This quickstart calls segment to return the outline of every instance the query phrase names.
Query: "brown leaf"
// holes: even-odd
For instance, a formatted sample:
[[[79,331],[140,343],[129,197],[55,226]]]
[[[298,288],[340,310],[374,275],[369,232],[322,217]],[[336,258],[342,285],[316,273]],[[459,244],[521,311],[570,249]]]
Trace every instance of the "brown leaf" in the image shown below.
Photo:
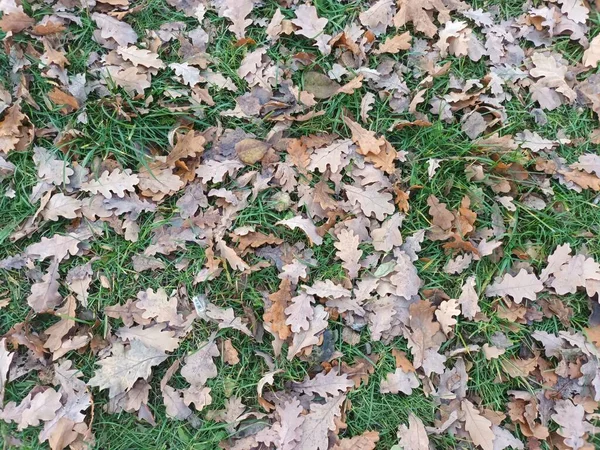
[[[449,230],[452,228],[452,224],[454,220],[454,216],[447,208],[445,203],[440,203],[438,199],[434,195],[430,195],[427,200],[428,207],[430,205],[429,213],[432,217],[432,223],[437,226],[444,230]]]
[[[15,352],[8,352],[6,348],[6,338],[2,338],[0,341],[0,407],[3,407],[4,403],[4,396],[7,377],[11,363],[15,355]]]
[[[589,67],[595,68],[598,66],[598,62],[600,62],[600,36],[596,36],[590,43],[590,45],[587,50],[584,51],[582,62],[584,66]]]
[[[51,311],[62,301],[62,297],[58,291],[59,285],[58,280],[60,275],[58,269],[59,261],[55,258],[51,263],[41,281],[36,283],[31,286],[31,294],[28,296],[27,301],[29,305],[35,312],[39,313]]]
[[[337,234],[338,241],[334,243],[335,248],[339,250],[336,253],[336,257],[343,261],[342,266],[348,271],[348,275],[350,279],[356,278],[361,267],[359,262],[363,252],[357,248],[361,240],[352,230],[344,229]]]
[[[352,134],[352,139],[358,146],[358,153],[365,155],[369,153],[377,154],[381,151],[381,147],[385,144],[385,140],[382,138],[375,138],[375,132],[364,129],[361,125],[347,117],[345,115],[343,119],[350,130]]]
[[[118,168],[110,172],[108,170],[104,171],[98,179],[85,182],[81,185],[81,190],[95,194],[101,193],[105,198],[110,199],[113,193],[122,199],[125,195],[125,192],[135,192],[135,187],[139,182],[138,176],[132,173],[131,169],[126,169],[122,171]]]
[[[486,288],[486,296],[501,296],[508,295],[512,297],[515,303],[520,304],[524,298],[531,300],[536,300],[538,292],[543,291],[543,285],[539,279],[533,274],[529,274],[525,269],[521,269],[517,275],[513,276],[507,273],[501,280],[497,277],[494,283]]]
[[[314,393],[324,398],[330,396],[334,397],[345,392],[355,385],[351,380],[349,380],[346,374],[337,375],[334,370],[330,370],[328,373],[322,372],[318,373],[315,377],[311,379],[307,376],[303,382],[292,384],[294,390],[308,394]]]
[[[291,328],[292,332],[297,333],[302,330],[308,330],[309,326],[309,320],[313,315],[313,309],[311,305],[315,302],[314,296],[301,292],[300,294],[290,299],[290,304],[285,310],[285,314],[288,316],[286,322]]]
[[[347,83],[339,88],[336,92],[336,94],[340,93],[349,94],[353,94],[355,90],[360,89],[362,86],[362,82],[365,76],[361,74],[351,80]]]
[[[287,359],[290,361],[302,350],[313,345],[318,344],[320,334],[327,328],[329,315],[325,310],[322,305],[317,305],[313,310],[313,314],[309,322],[310,324],[308,330],[303,330],[295,334],[294,333],[292,345],[288,349]]]
[[[433,321],[433,317],[435,308],[429,301],[421,300],[410,305],[409,309],[410,317],[409,323],[412,331],[407,336],[409,347],[413,356],[413,363],[415,368],[421,367],[425,358],[425,352],[429,349],[434,349],[438,348],[441,342],[438,332],[440,331],[440,324]]]
[[[303,86],[304,90],[312,94],[318,99],[326,99],[331,97],[338,93],[339,89],[341,88],[340,84],[333,80],[332,80],[326,75],[322,73],[314,71],[309,71],[303,75]]]
[[[122,46],[117,48],[117,52],[124,60],[129,61],[135,66],[141,65],[148,68],[162,69],[166,66],[163,61],[161,61],[158,54],[149,50],[143,49],[139,49],[134,46],[124,47]]]
[[[18,422],[18,430],[20,431],[31,426],[38,426],[41,421],[48,421],[53,419],[62,405],[60,401],[62,395],[51,388],[47,388],[41,392],[30,392],[21,402],[18,406],[13,402],[8,403],[0,414],[0,418],[9,423],[14,422]]]
[[[414,388],[418,388],[420,384],[414,372],[410,371],[405,373],[401,368],[397,368],[394,372],[387,374],[386,378],[381,381],[380,388],[380,393],[385,394],[385,393],[398,394],[400,391],[406,395],[411,395]]]
[[[152,347],[148,347],[140,341],[134,339],[128,347],[118,342],[114,343],[111,351],[111,355],[96,362],[102,367],[96,370],[94,377],[89,380],[88,384],[93,387],[97,387],[102,390],[109,389],[109,397],[112,398],[132,388],[134,384],[139,378],[146,379],[150,376],[152,367],[161,363],[167,359],[167,355],[161,350]]]
[[[212,359],[220,356],[220,355],[217,345],[212,339],[211,341],[201,343],[198,350],[185,358],[185,363],[181,370],[181,374],[185,379],[189,383],[193,386],[203,386],[208,379],[216,377],[218,374],[217,368]]]
[[[300,216],[297,216],[292,218],[278,221],[275,225],[284,225],[293,230],[299,228],[304,232],[309,239],[312,244],[321,245],[324,239],[319,235],[316,227],[310,219],[304,218]]]
[[[231,339],[227,339],[222,342],[222,349],[221,353],[223,354],[224,361],[228,364],[232,366],[238,364],[240,361],[238,352],[233,345]]]
[[[491,429],[492,423],[479,412],[469,400],[463,399],[461,403],[461,409],[464,414],[465,425],[465,429],[469,434],[473,443],[480,446],[484,450],[493,450],[493,443],[495,436]]]
[[[285,340],[292,334],[290,328],[286,322],[286,317],[285,310],[290,305],[291,299],[291,284],[289,280],[282,280],[279,287],[279,290],[269,296],[272,303],[270,307],[266,309],[263,315],[263,320],[269,324],[273,333],[278,335],[280,339]]]
[[[0,21],[0,29],[6,33],[12,32],[13,34],[18,33],[28,28],[34,24],[35,20],[27,15],[26,13],[21,10],[17,10],[12,12],[4,14]]]
[[[376,445],[379,440],[379,432],[375,431],[364,431],[361,435],[350,438],[345,438],[341,440],[334,446],[332,450],[375,450]]]
[[[594,428],[585,418],[585,411],[583,405],[574,405],[571,400],[565,399],[557,400],[554,408],[555,412],[551,417],[560,427],[558,431],[559,435],[565,438],[564,442],[569,448],[576,449],[584,448],[588,445],[586,437],[588,433],[594,433]]]
[[[393,19],[394,27],[400,28],[411,22],[415,29],[423,33],[431,39],[437,32],[437,28],[428,14],[428,10],[435,9],[449,17],[448,12],[449,12],[440,0],[426,0],[421,2],[417,2],[410,0],[400,0],[397,2],[399,9]]]
[[[398,430],[399,444],[403,449],[420,450],[429,450],[429,439],[423,423],[420,418],[409,412],[408,421],[408,427],[403,424],[400,425]]]
[[[393,198],[393,196],[386,192],[379,192],[380,188],[376,185],[372,184],[363,189],[349,185],[343,185],[344,188],[349,201],[353,204],[359,204],[362,210],[367,217],[375,216],[378,220],[383,221],[386,217],[386,216],[394,213],[394,205],[390,202]]]
[[[479,297],[475,289],[476,283],[475,276],[469,276],[465,281],[461,289],[461,293],[458,299],[458,301],[461,306],[462,311],[462,315],[467,318],[472,320],[481,310],[478,304]]]
[[[328,400],[325,404],[321,405],[316,403],[311,404],[310,412],[304,416],[304,420],[300,428],[300,438],[295,448],[301,449],[322,450],[327,450],[329,447],[329,432],[337,430],[336,419],[340,417],[342,413],[341,408],[346,398],[346,395],[339,395]]]
[[[410,49],[412,37],[408,31],[406,32],[386,39],[384,43],[379,45],[378,49],[373,51],[374,54],[379,54],[386,53],[395,54],[402,50],[406,50]]]

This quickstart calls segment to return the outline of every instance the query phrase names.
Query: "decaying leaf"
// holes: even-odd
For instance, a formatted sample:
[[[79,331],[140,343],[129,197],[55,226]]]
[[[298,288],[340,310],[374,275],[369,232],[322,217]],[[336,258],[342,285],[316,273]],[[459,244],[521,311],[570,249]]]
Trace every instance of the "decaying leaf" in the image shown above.
[[[486,289],[486,296],[501,296],[508,295],[513,298],[514,302],[518,304],[521,303],[524,298],[531,300],[536,300],[538,291],[539,292],[543,289],[543,285],[539,279],[534,274],[530,274],[522,268],[517,275],[513,276],[509,274],[505,274],[502,280],[498,279]]]

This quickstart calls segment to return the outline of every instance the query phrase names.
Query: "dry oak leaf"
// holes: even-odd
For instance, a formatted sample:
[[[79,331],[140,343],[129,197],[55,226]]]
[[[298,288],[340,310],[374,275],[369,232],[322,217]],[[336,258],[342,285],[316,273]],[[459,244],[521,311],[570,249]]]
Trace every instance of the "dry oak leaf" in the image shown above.
[[[176,75],[180,77],[183,81],[186,84],[193,88],[203,80],[199,69],[190,65],[186,62],[187,63],[173,63],[169,64],[169,68],[173,69]]]
[[[563,175],[566,181],[574,183],[583,189],[591,189],[595,191],[600,191],[600,178],[594,175],[588,174],[587,172],[560,170],[557,172],[562,175]]]
[[[408,31],[406,32],[387,39],[384,43],[379,45],[377,49],[372,52],[375,54],[379,54],[386,53],[395,54],[402,50],[407,50],[411,48],[411,43],[412,37]]]
[[[193,130],[188,130],[187,134],[178,134],[177,138],[177,142],[166,158],[166,166],[173,167],[178,160],[198,155],[204,151],[204,145],[206,141],[205,137],[201,133],[197,133]]]
[[[35,20],[27,15],[24,11],[20,10],[16,10],[8,13],[4,13],[3,17],[0,20],[0,29],[6,33],[12,32],[14,34],[19,33],[24,30],[28,28],[34,24]]]
[[[397,3],[399,9],[393,19],[394,27],[399,28],[404,27],[407,23],[412,22],[414,28],[431,38],[437,33],[437,26],[431,21],[429,10],[436,9],[440,15],[440,22],[444,22],[449,19],[449,12],[446,8],[441,0],[424,0],[420,1],[408,0],[398,0]],[[442,20],[441,15],[445,20]]]
[[[380,0],[375,3],[367,10],[360,13],[359,18],[360,22],[370,31],[377,36],[386,32],[388,26],[390,26],[393,14],[395,12],[394,5],[394,0]]]
[[[409,412],[408,421],[408,427],[402,423],[398,428],[399,447],[405,450],[429,450],[429,440],[427,432],[421,419]]]
[[[314,393],[326,399],[328,395],[334,397],[345,392],[354,386],[354,382],[345,374],[340,375],[336,374],[334,368],[327,373],[323,372],[318,373],[315,377],[311,379],[307,376],[303,382],[292,384],[294,390],[299,391],[305,394],[309,394]]]
[[[562,0],[558,3],[561,3],[561,13],[566,14],[569,19],[577,23],[585,24],[588,19],[589,14],[589,10],[583,0]]]
[[[369,217],[375,216],[378,220],[383,221],[388,215],[393,214],[395,209],[392,202],[393,197],[390,193],[384,192],[379,192],[380,188],[376,184],[372,184],[363,189],[350,185],[342,185],[351,204],[355,205],[358,203],[361,209],[366,216]]]
[[[236,317],[233,308],[221,308],[211,303],[207,303],[204,313],[207,318],[217,322],[219,329],[232,328],[242,332],[248,336],[252,336],[252,334],[246,325],[242,321],[241,317]],[[201,312],[197,313],[202,317]]]
[[[596,433],[595,429],[585,418],[585,413],[584,406],[580,405],[574,405],[571,400],[566,399],[556,400],[554,408],[555,412],[551,417],[560,427],[557,433],[564,438],[564,443],[570,448],[574,449],[587,448],[586,437],[588,433]]]
[[[364,431],[361,435],[350,438],[345,438],[341,440],[335,444],[332,450],[375,450],[377,442],[379,441],[379,432],[375,431]]]
[[[405,372],[401,368],[397,368],[394,372],[388,373],[385,379],[381,381],[380,388],[380,393],[384,394],[386,393],[397,394],[401,392],[407,395],[411,395],[414,388],[419,388],[419,382],[414,372]]]
[[[216,243],[216,247],[221,257],[225,258],[231,267],[235,270],[244,271],[250,268],[246,262],[237,254],[235,250],[227,246],[224,240],[218,240]]]
[[[212,181],[216,183],[222,182],[227,174],[232,177],[236,174],[238,170],[245,166],[238,160],[227,160],[221,161],[209,160],[203,162],[196,170],[196,174],[199,176],[203,183],[207,183],[208,181]]]
[[[155,196],[161,198],[165,195],[169,195],[178,191],[186,184],[180,177],[173,173],[171,168],[150,168],[143,167],[139,172],[138,176],[139,180],[139,188],[154,194],[158,194]]]
[[[182,316],[177,313],[177,309],[178,301],[176,296],[169,297],[163,288],[159,288],[156,292],[149,287],[147,290],[138,292],[137,296],[138,300],[134,305],[142,311],[141,317],[145,319],[154,319],[158,322],[166,322],[172,326],[176,326],[181,325],[183,321]]]
[[[121,327],[114,333],[124,341],[128,341],[130,342],[135,339],[140,341],[148,347],[154,347],[164,352],[171,352],[175,350],[179,347],[179,339],[175,336],[175,332],[170,330],[166,330],[166,325],[162,323],[145,328],[141,325],[129,328],[130,327]]]
[[[429,349],[437,349],[443,340],[443,334],[440,339],[440,324],[433,320],[435,307],[428,301],[424,300],[420,300],[410,305],[409,310],[409,324],[412,331],[407,333],[408,346],[413,356],[413,364],[415,368],[421,367],[426,357],[426,351]]]
[[[285,314],[287,315],[286,324],[290,326],[292,332],[296,333],[302,330],[308,330],[309,326],[309,319],[312,318],[313,312],[312,304],[315,302],[314,296],[301,292],[300,294],[290,299],[290,304],[285,310]]]
[[[18,406],[13,402],[9,402],[0,413],[0,419],[10,423],[11,422],[19,423],[17,429],[20,431],[31,426],[38,426],[41,421],[47,421],[51,420],[56,416],[56,412],[61,408],[61,394],[50,387],[45,390],[37,393],[32,396],[31,392],[24,398]]]
[[[35,243],[27,247],[25,253],[29,256],[37,260],[43,260],[49,257],[54,257],[59,261],[69,257],[67,255],[76,255],[79,250],[79,245],[92,235],[90,231],[89,233],[69,233],[66,235],[62,235],[56,234],[51,238],[42,237],[39,243]]]
[[[203,386],[208,379],[216,377],[218,374],[217,367],[212,359],[220,356],[218,347],[212,338],[210,341],[201,343],[199,346],[199,350],[185,358],[185,363],[181,370],[181,374],[185,379],[189,383],[193,386]]]
[[[75,110],[79,109],[79,104],[76,98],[71,95],[66,93],[59,88],[55,88],[47,94],[49,99],[58,106],[62,106],[61,112],[66,113]]]
[[[48,268],[48,270],[40,282],[34,283],[31,287],[31,294],[28,296],[27,301],[29,305],[36,313],[40,313],[53,310],[62,301],[62,297],[58,291],[59,287],[59,273],[58,269],[59,261],[55,258]]]
[[[338,420],[342,415],[341,407],[347,397],[344,395],[340,395],[330,399],[324,404],[311,403],[310,412],[304,416],[304,420],[300,428],[300,438],[296,447],[298,449],[327,450],[329,447],[329,433],[333,432],[337,429]]]
[[[328,146],[316,149],[314,151],[310,156],[310,162],[305,168],[312,172],[317,169],[324,174],[329,167],[332,173],[339,173],[342,168],[349,162],[345,160],[345,156],[351,153],[350,145],[352,145],[352,141],[345,139],[335,141]]]
[[[430,195],[427,200],[427,203],[429,207],[429,213],[432,218],[432,223],[437,226],[444,230],[449,230],[452,228],[452,224],[454,220],[454,216],[447,208],[445,203],[441,203],[435,195]]]
[[[328,19],[318,17],[316,8],[314,6],[304,5],[300,5],[295,12],[296,18],[291,21],[294,25],[300,28],[294,32],[296,34],[304,36],[310,39],[317,39],[324,31],[325,27],[328,23]]]
[[[342,266],[344,268],[348,271],[348,275],[350,279],[356,278],[361,267],[359,261],[364,251],[357,249],[361,239],[351,230],[347,229],[342,229],[337,235],[338,241],[333,244],[338,251],[336,253],[336,257],[343,261]]]
[[[60,192],[51,197],[42,214],[45,220],[58,221],[60,216],[69,219],[73,219],[81,216],[81,210],[82,202],[75,198],[66,196]]]
[[[441,302],[438,308],[435,312],[436,319],[440,323],[443,332],[447,335],[451,332],[453,327],[457,324],[457,320],[454,317],[459,315],[461,311],[458,307],[458,300],[454,299],[449,299],[449,300]]]
[[[596,154],[584,154],[578,157],[578,162],[570,165],[570,167],[576,169],[584,171],[591,174],[593,173],[600,178],[600,157]]]
[[[96,371],[94,377],[88,381],[88,386],[97,387],[102,390],[109,388],[109,398],[112,398],[131,389],[135,383],[139,378],[146,379],[150,376],[152,367],[160,364],[167,359],[167,355],[161,350],[154,347],[149,347],[139,340],[134,339],[128,347],[119,342],[114,343],[112,348],[111,355],[96,363],[102,367]]]
[[[583,61],[584,66],[589,67],[596,68],[600,60],[600,34],[590,41],[590,45],[588,49],[584,51],[582,63]]]
[[[75,173],[69,166],[67,162],[63,160],[55,158],[53,153],[42,147],[34,147],[34,153],[33,160],[36,166],[38,178],[43,181],[57,185],[66,184],[71,176]]]
[[[63,344],[63,339],[75,325],[75,314],[77,303],[74,296],[68,296],[64,304],[61,308],[57,309],[55,315],[62,318],[58,322],[52,325],[45,330],[45,333],[48,337],[43,347],[46,348],[53,353],[57,352]],[[53,361],[58,358],[53,357]]]
[[[118,168],[110,172],[108,170],[104,171],[98,179],[85,182],[81,184],[81,190],[94,194],[102,194],[106,199],[110,199],[114,193],[117,197],[122,198],[125,196],[125,192],[135,192],[135,186],[139,183],[139,179],[137,175],[132,173],[131,169],[125,169],[122,171]]]
[[[537,52],[532,55],[531,60],[535,67],[530,70],[530,75],[536,78],[541,78],[535,84],[545,88],[549,88],[554,89],[562,94],[572,102],[576,99],[577,95],[575,91],[567,84],[565,77],[570,69],[566,66],[560,65],[558,61],[552,56],[547,56],[540,52]],[[533,98],[539,100],[534,92]]]
[[[233,32],[238,40],[245,38],[245,31],[248,26],[252,24],[252,19],[247,19],[247,17],[252,11],[255,3],[251,0],[226,0],[224,3],[225,7],[222,16],[230,19],[232,23],[228,28],[229,31]]]
[[[312,244],[321,245],[323,241],[323,239],[318,233],[317,227],[314,224],[310,219],[299,216],[296,216],[289,219],[282,220],[278,221],[275,225],[284,225],[293,230],[297,228],[301,229],[306,235],[309,239]]]
[[[311,158],[308,152],[307,146],[299,139],[291,139],[288,143],[286,150],[290,158],[286,158],[286,162],[290,163],[293,166],[298,167],[302,172],[306,171],[307,167],[311,162]]]
[[[469,319],[474,319],[477,313],[481,311],[481,310],[478,304],[479,297],[475,289],[476,283],[475,276],[469,276],[465,281],[461,289],[461,293],[458,299],[458,301],[461,306],[463,316]]]
[[[158,54],[152,51],[144,49],[140,49],[134,46],[125,47],[119,46],[116,51],[124,60],[129,61],[136,67],[140,65],[149,68],[161,69],[165,67],[164,62],[160,59]]]
[[[490,346],[490,345],[486,343],[482,346],[482,350],[486,359],[486,360],[491,361],[490,360],[499,358],[502,355],[507,351],[503,348],[499,348],[494,346]]]
[[[313,310],[313,314],[310,320],[310,324],[308,330],[303,330],[295,334],[294,333],[292,345],[288,349],[287,359],[290,361],[302,350],[308,347],[319,343],[319,339],[320,333],[326,329],[328,325],[328,314],[322,305],[317,305]]]
[[[374,137],[376,132],[364,129],[360,124],[345,116],[343,120],[350,130],[352,134],[352,139],[358,146],[358,154],[366,155],[369,153],[379,154],[383,145],[385,145],[385,139],[382,137],[378,138]]]
[[[480,446],[484,450],[494,450],[493,440],[496,438],[491,428],[493,423],[480,413],[469,400],[463,399],[461,403],[461,409],[464,415],[465,429],[469,434],[473,443]]]
[[[525,269],[521,269],[517,275],[513,276],[507,273],[501,280],[498,276],[494,283],[487,287],[485,295],[489,297],[494,296],[503,296],[508,295],[513,298],[515,303],[520,304],[524,298],[531,300],[536,300],[538,292],[542,291],[544,287],[541,281],[533,274],[529,274]]]
[[[338,93],[341,87],[339,83],[331,79],[326,75],[320,72],[314,71],[309,71],[303,75],[303,87],[306,92],[313,94],[316,99],[326,99],[331,97]]]
[[[116,19],[108,15],[95,12],[90,17],[95,21],[99,28],[98,32],[101,38],[105,40],[113,39],[119,46],[125,47],[136,42],[138,38],[137,34],[130,25],[122,21]]]
[[[271,306],[263,313],[263,320],[271,325],[272,332],[277,335],[280,339],[285,340],[292,334],[290,327],[287,323],[285,311],[290,304],[291,298],[291,282],[285,278],[279,285],[279,290],[269,295],[269,300],[271,300]]]
[[[403,241],[400,231],[404,217],[403,215],[396,213],[383,223],[380,228],[372,229],[371,233],[372,243],[375,250],[380,251],[389,252],[395,247],[402,245]]]

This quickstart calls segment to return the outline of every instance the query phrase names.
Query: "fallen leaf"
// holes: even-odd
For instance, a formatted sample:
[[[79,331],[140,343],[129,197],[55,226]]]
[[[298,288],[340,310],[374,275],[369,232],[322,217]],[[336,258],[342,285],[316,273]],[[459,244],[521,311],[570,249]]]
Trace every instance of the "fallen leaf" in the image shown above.
[[[324,398],[329,396],[334,397],[344,393],[355,384],[348,378],[346,374],[337,375],[334,370],[329,371],[328,373],[320,372],[314,378],[310,379],[307,377],[302,383],[293,383],[293,389],[307,394],[314,393]]]
[[[401,392],[406,395],[411,395],[414,388],[418,388],[420,384],[414,372],[404,372],[401,368],[397,368],[394,372],[387,374],[385,379],[382,380],[380,386],[380,393],[384,394],[386,393],[397,394]]]
[[[372,52],[375,54],[379,54],[386,53],[395,54],[402,50],[407,50],[411,48],[411,43],[412,37],[408,31],[406,32],[389,38],[375,50]]]
[[[408,416],[408,427],[403,424],[400,425],[398,430],[399,446],[404,449],[419,450],[429,450],[429,440],[427,432],[421,419],[415,416],[411,411]]]
[[[542,291],[543,285],[539,279],[534,274],[530,274],[522,268],[517,275],[513,276],[507,273],[502,279],[497,278],[494,283],[487,287],[486,292],[486,296],[501,296],[508,295],[512,297],[515,303],[520,304],[524,298],[531,300],[536,300],[538,292]]]
[[[493,443],[495,436],[491,428],[492,424],[487,418],[480,414],[480,413],[469,400],[463,399],[461,403],[461,409],[464,414],[465,425],[465,429],[469,434],[473,443],[485,450],[493,450]]]

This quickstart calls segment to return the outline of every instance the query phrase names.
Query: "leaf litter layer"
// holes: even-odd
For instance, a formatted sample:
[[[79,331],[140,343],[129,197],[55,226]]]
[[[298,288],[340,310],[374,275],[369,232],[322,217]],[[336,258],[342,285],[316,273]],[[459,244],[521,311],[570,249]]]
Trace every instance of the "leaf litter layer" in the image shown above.
[[[389,0],[355,1],[153,0],[143,4],[120,0],[37,2],[1,1],[0,106],[0,272],[6,281],[0,289],[0,433],[6,445],[47,448],[146,448],[160,445],[236,449],[373,449],[378,448],[595,449],[600,392],[599,244],[600,138],[600,12],[596,1],[562,0],[535,3]]]

